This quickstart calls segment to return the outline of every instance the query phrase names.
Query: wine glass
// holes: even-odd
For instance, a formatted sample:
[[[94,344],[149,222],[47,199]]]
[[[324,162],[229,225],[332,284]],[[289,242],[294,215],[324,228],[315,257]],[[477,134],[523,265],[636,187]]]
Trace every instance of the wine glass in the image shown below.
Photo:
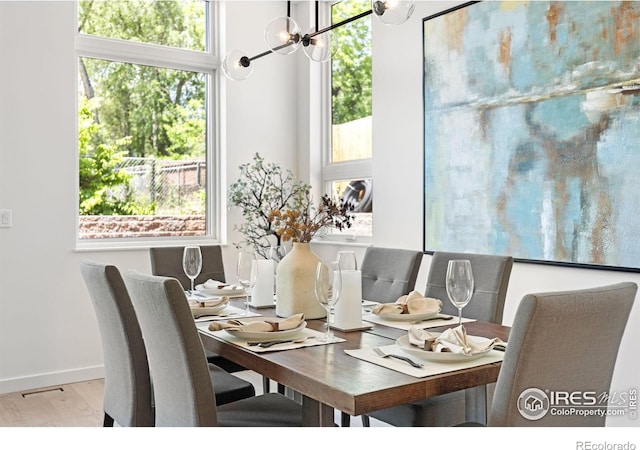
[[[459,315],[459,325],[461,325],[462,313],[462,309],[470,302],[474,287],[474,280],[472,272],[471,264],[469,260],[449,260],[446,276],[446,292],[452,304],[458,309]]]
[[[185,274],[190,280],[191,284],[190,295],[193,295],[194,289],[194,282],[200,273],[202,269],[202,256],[201,251],[199,246],[186,246],[183,251],[183,269]]]
[[[350,270],[357,270],[357,262],[355,252],[351,251],[338,251],[338,260],[339,266],[341,271]]]
[[[337,261],[334,261],[325,263],[321,261],[317,263],[315,278],[315,290],[316,298],[327,312],[326,329],[326,333],[323,339],[326,343],[332,341],[331,323],[330,325],[331,310],[336,304],[340,298],[342,287],[342,280],[340,267]]]
[[[253,288],[256,282],[257,276],[257,257],[255,252],[246,250],[238,253],[238,256],[236,268],[236,274],[238,281],[243,287],[245,289],[246,299],[245,315],[249,315],[250,312],[249,307],[249,293]]]
[[[285,245],[272,245],[269,250],[269,259],[273,261],[274,279],[274,295],[276,291],[276,279],[277,269],[279,262],[283,259],[287,252]]]

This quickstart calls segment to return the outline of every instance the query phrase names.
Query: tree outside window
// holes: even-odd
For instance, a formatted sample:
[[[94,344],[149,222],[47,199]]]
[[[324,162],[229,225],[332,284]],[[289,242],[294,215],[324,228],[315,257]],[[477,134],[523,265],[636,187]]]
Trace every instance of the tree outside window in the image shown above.
[[[166,59],[170,64],[176,49],[186,52],[206,52],[207,9],[205,1],[80,1],[78,5],[78,22],[79,42],[88,43],[79,54],[79,189],[80,239],[161,237],[166,236],[203,236],[207,234],[207,148],[207,88],[211,75],[197,69],[160,67],[149,63],[144,49],[166,51]]]

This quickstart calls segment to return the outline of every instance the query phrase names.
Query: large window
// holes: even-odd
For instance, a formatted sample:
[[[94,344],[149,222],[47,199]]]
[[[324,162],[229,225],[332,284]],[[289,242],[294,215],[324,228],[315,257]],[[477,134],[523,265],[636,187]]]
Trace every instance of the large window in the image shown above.
[[[353,204],[355,219],[353,227],[341,233],[355,239],[372,236],[373,182],[371,175],[372,141],[371,15],[333,30],[337,35],[337,49],[331,63],[331,147],[326,156],[323,168],[323,178],[327,185],[326,189],[336,198],[340,198]],[[370,9],[371,5],[369,1],[361,0],[352,0],[348,2],[338,2],[331,7],[332,22],[336,23]]]
[[[214,165],[216,126],[213,108],[215,63],[212,53],[213,41],[208,32],[213,13],[208,2],[199,0],[159,1],[118,0],[114,1],[78,1],[78,77],[79,219],[78,239],[80,243],[114,242],[121,241],[131,243],[165,238],[217,236],[215,209],[217,169]]]

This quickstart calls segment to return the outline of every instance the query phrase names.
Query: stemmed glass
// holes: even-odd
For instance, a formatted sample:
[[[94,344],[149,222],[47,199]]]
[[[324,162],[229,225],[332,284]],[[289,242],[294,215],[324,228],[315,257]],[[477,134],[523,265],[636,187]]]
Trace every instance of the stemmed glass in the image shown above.
[[[325,263],[320,261],[317,265],[315,277],[315,293],[317,299],[327,312],[326,329],[326,333],[323,339],[326,343],[332,341],[331,323],[330,325],[331,310],[336,304],[340,298],[342,287],[342,282],[341,271],[338,262],[334,261]]]
[[[341,271],[350,270],[357,270],[357,262],[355,254],[353,251],[338,251],[338,260],[339,266]]]
[[[449,260],[446,276],[446,291],[451,303],[459,310],[459,325],[461,325],[462,313],[462,309],[470,302],[474,287],[474,280],[472,272],[471,264],[469,260]]]
[[[186,246],[183,251],[183,269],[186,275],[190,279],[191,285],[190,296],[193,295],[194,289],[194,282],[200,273],[202,269],[202,256],[201,251],[199,246]]]
[[[245,315],[250,315],[249,302],[249,294],[256,282],[257,278],[257,257],[255,253],[247,250],[238,253],[238,256],[236,268],[236,274],[238,281],[243,287],[245,289],[246,299]]]

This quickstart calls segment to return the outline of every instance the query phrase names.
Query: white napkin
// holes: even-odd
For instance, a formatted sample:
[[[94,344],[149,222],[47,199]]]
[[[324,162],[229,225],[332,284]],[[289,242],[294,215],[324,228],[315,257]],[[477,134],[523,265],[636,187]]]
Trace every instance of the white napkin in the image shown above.
[[[462,324],[457,327],[448,329],[438,336],[436,336],[426,330],[415,327],[411,327],[408,331],[408,338],[410,343],[427,351],[442,352],[449,352],[461,354],[472,354],[484,351],[497,345],[507,345],[499,338],[478,341],[467,336],[466,330]]]
[[[229,299],[227,296],[217,297],[203,297],[193,296],[188,299],[189,304],[192,309],[204,308],[208,308],[220,306],[224,305],[229,303]]]
[[[394,303],[384,304],[380,304],[373,308],[371,312],[378,315],[383,314],[424,314],[432,312],[436,313],[440,312],[442,305],[442,301],[437,299],[425,297],[419,292],[414,290],[407,295],[403,295]]]
[[[299,326],[304,322],[304,314],[300,313],[281,320],[274,319],[274,320],[269,319],[252,321],[244,321],[236,319],[223,322],[212,322],[208,327],[210,331],[216,331],[224,329],[231,330],[257,332],[283,331],[297,328]]]
[[[234,285],[230,285],[226,283],[217,280],[209,279],[202,284],[203,288],[208,289],[224,290],[225,289],[232,290],[236,290],[240,288],[240,286]]]

